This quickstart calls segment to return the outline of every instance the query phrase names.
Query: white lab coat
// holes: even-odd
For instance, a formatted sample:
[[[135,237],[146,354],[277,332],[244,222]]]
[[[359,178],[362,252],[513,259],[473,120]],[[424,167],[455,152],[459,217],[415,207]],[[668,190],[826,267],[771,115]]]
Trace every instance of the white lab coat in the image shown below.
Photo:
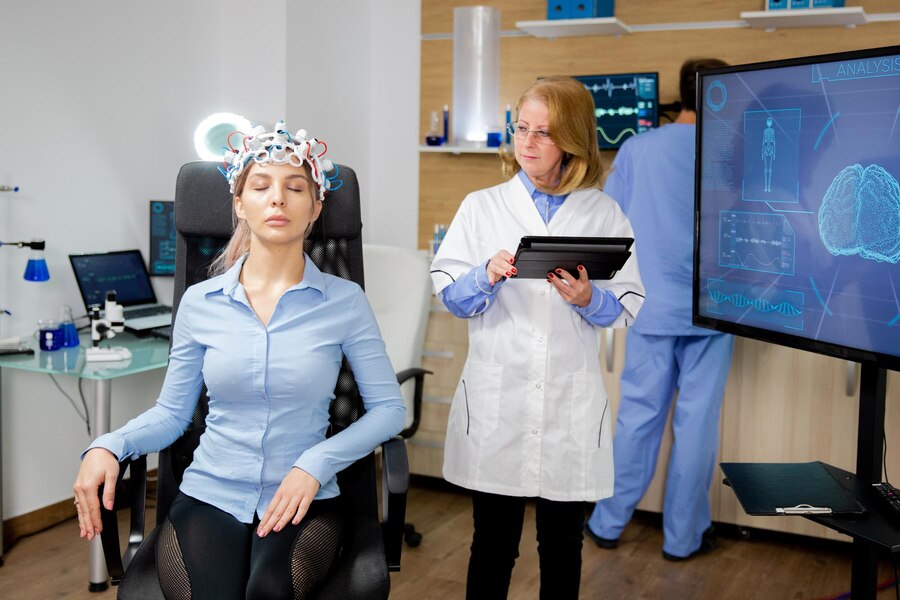
[[[506,280],[485,312],[469,320],[469,351],[461,378],[453,398],[446,437],[443,473],[446,480],[469,489],[511,496],[540,497],[557,501],[594,501],[613,494],[612,419],[599,365],[600,331],[581,317],[544,279]],[[482,265],[501,248],[514,253],[522,235],[538,235],[633,237],[631,225],[614,200],[597,189],[572,192],[546,226],[521,180],[515,176],[504,184],[467,195],[449,228],[432,265],[432,278],[437,293],[476,265]],[[632,255],[613,279],[592,282],[616,295],[625,308],[611,327],[630,326],[643,303],[644,292],[633,247]]]

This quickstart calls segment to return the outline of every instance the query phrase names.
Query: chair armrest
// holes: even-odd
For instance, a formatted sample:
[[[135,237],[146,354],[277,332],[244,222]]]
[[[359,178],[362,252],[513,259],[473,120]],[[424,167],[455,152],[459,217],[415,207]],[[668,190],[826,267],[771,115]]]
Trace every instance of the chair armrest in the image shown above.
[[[382,526],[384,534],[385,550],[389,571],[399,571],[405,519],[407,497],[409,481],[409,468],[405,442],[402,438],[396,437],[382,444]]]
[[[121,464],[116,489],[116,504],[111,511],[101,505],[101,518],[103,527],[101,538],[107,569],[110,575],[113,585],[118,585],[128,566],[144,539],[144,532],[147,478],[146,456],[140,456],[132,461]],[[117,514],[116,508],[125,505],[125,491],[123,482],[124,474],[130,468],[131,476],[128,488],[127,503],[130,508],[130,530],[128,544],[123,555],[120,548]],[[103,488],[102,484],[98,492],[102,500]]]
[[[407,439],[413,436],[419,427],[422,409],[422,402],[424,379],[425,374],[432,374],[434,372],[420,368],[410,368],[397,373],[398,384],[402,384],[412,377],[415,377],[415,389],[413,401],[413,421],[409,427],[400,432],[400,437]]]

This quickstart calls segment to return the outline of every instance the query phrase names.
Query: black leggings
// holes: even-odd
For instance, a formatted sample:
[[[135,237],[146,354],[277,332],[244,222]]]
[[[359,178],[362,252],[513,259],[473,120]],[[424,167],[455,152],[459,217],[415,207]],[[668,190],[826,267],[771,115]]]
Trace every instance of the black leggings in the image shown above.
[[[256,516],[252,524],[242,523],[226,512],[179,492],[161,529],[157,546],[157,561],[160,583],[167,600],[236,599],[296,600],[310,597],[328,573],[339,554],[343,523],[338,498],[314,501],[299,525],[289,523],[279,532],[270,532],[264,539],[255,534],[260,519]]]
[[[585,510],[583,502],[565,502],[506,496],[475,491],[472,495],[473,503],[474,532],[467,578],[467,600],[502,600],[507,598],[513,567],[519,555],[518,550],[524,519],[525,506],[528,500],[536,500],[536,520],[540,575],[540,600],[578,600],[582,560],[581,556]]]

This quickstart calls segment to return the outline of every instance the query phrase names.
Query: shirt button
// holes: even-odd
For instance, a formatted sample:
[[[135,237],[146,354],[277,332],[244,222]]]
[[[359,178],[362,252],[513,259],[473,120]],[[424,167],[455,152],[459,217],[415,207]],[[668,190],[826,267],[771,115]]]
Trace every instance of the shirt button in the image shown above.
[[[541,343],[544,341],[543,337],[538,337],[537,340],[540,344]]]
[[[542,388],[542,384],[540,383],[536,383],[535,386],[537,389],[541,389]]]
[[[546,290],[542,290],[540,293],[540,295],[545,296],[546,294]]]
[[[538,430],[536,429],[532,429],[532,434],[538,434]]]

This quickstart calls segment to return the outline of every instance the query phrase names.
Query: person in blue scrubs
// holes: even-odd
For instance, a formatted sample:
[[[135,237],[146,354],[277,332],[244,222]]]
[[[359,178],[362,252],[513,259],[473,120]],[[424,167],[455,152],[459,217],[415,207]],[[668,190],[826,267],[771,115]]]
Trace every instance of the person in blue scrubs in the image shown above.
[[[619,202],[633,226],[646,294],[644,307],[627,336],[625,365],[621,380],[621,399],[614,436],[615,494],[598,502],[584,530],[599,547],[613,549],[654,475],[661,439],[676,388],[678,392],[673,418],[674,441],[668,466],[663,513],[664,540],[663,557],[676,562],[714,549],[708,496],[717,452],[719,414],[733,347],[733,337],[691,325],[692,294],[696,71],[726,65],[717,59],[690,59],[682,65],[680,73],[681,111],[675,122],[629,139],[619,150],[603,190]]]
[[[326,146],[302,130],[291,136],[281,122],[272,133],[256,128],[238,144],[225,175],[231,185],[235,230],[227,248],[213,264],[217,275],[186,289],[177,313],[166,377],[156,405],[113,432],[98,437],[85,453],[74,487],[81,537],[91,539],[101,531],[99,486],[105,483],[102,501],[108,510],[112,510],[119,462],[165,448],[181,436],[191,422],[204,383],[209,399],[206,427],[159,534],[157,572],[166,598],[295,600],[312,597],[339,555],[343,524],[336,474],[400,431],[405,421],[404,403],[373,313],[358,284],[321,272],[303,250],[305,240],[322,209],[328,189],[336,189],[334,164],[323,158]],[[329,409],[343,356],[349,360],[365,406],[365,414],[347,428],[328,438]]]

